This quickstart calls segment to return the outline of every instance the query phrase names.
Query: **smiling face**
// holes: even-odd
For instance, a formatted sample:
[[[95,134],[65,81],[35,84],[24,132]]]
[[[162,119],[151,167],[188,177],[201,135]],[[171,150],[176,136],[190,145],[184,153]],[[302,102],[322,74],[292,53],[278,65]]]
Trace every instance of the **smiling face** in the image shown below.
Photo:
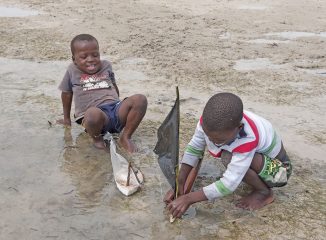
[[[101,63],[100,58],[99,47],[97,41],[93,40],[89,41],[85,40],[79,40],[81,41],[76,41],[73,45],[73,54],[72,59],[75,65],[83,72],[89,74],[94,74],[98,72],[101,68]]]

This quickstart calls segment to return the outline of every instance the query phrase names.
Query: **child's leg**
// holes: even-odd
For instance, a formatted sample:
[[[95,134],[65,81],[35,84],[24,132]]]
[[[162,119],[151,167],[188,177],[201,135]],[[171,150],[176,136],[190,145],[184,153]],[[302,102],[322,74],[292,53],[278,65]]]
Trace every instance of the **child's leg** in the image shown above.
[[[85,113],[82,125],[84,126],[88,134],[93,138],[94,142],[94,146],[98,148],[103,149],[106,147],[103,138],[102,133],[101,135],[102,130],[109,120],[105,113],[101,110],[98,108],[94,107],[90,107]]]
[[[246,209],[258,209],[272,202],[273,202],[274,198],[272,190],[261,180],[258,174],[263,167],[263,158],[262,154],[256,153],[255,154],[250,167],[244,177],[243,181],[252,187],[253,191],[249,195],[242,198],[237,204],[237,206]],[[225,166],[231,161],[232,154],[226,151],[223,151],[222,156],[222,161]]]
[[[252,187],[253,187],[253,191],[247,196],[244,197],[240,199],[236,206],[239,207],[246,209],[251,209],[253,210],[261,208],[266,205],[271,203],[274,199],[273,191],[261,180],[257,173],[257,172],[250,168],[249,168],[243,180],[246,183]],[[259,155],[261,154],[256,154]]]
[[[124,127],[119,139],[118,144],[130,152],[134,152],[136,150],[136,146],[131,142],[131,136],[138,127],[146,112],[147,108],[147,100],[145,96],[140,94],[135,95],[131,96],[121,102],[121,105],[118,111],[119,118],[122,126]]]

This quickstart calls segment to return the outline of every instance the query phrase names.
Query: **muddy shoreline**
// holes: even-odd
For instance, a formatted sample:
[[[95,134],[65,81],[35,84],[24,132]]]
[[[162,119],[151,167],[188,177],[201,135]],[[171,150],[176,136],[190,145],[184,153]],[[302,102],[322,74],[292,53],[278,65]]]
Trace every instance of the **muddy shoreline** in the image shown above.
[[[46,2],[38,0],[18,1],[0,0],[0,97],[1,101],[0,130],[1,151],[0,164],[0,234],[3,239],[213,239],[324,239],[326,223],[326,157],[326,104],[326,59],[324,50],[326,46],[326,2],[314,0],[310,1],[245,1],[207,0],[200,2],[183,0],[158,2],[151,0],[123,1],[64,1]],[[217,201],[195,204],[195,213],[173,224],[169,223],[162,200],[168,184],[160,170],[153,150],[156,140],[156,130],[172,106],[175,98],[175,85],[179,85],[181,101],[180,155],[191,137],[206,100],[214,93],[222,91],[234,92],[243,99],[245,108],[263,116],[271,121],[281,136],[294,166],[293,174],[287,187],[275,189],[276,202],[258,211],[245,211],[235,207],[234,202],[250,190],[244,184],[233,194]],[[89,137],[74,123],[71,129],[65,129],[54,122],[62,116],[60,93],[57,88],[71,59],[69,45],[72,37],[80,33],[90,33],[99,40],[102,58],[112,62],[122,98],[135,93],[143,93],[148,97],[149,107],[144,120],[133,138],[141,150],[131,158],[144,175],[145,183],[141,191],[130,197],[123,196],[115,186],[109,155],[93,148]],[[221,164],[207,154],[196,187],[210,183],[225,170]]]

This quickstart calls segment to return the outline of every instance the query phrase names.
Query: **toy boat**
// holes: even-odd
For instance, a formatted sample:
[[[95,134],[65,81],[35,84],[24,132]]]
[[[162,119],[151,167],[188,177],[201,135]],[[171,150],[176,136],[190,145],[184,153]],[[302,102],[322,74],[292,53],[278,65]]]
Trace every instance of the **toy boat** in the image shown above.
[[[122,193],[127,196],[128,196],[138,191],[141,186],[143,182],[143,176],[141,172],[137,169],[131,166],[131,162],[130,164],[124,157],[117,153],[116,149],[116,145],[114,140],[115,139],[111,138],[110,145],[111,162],[112,164],[114,177],[117,187],[120,191]]]

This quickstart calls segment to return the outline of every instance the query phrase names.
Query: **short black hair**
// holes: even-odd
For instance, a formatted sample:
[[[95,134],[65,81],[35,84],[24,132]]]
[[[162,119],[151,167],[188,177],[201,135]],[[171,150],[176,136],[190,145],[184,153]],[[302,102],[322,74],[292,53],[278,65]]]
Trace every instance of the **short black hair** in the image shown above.
[[[74,54],[74,46],[75,42],[80,41],[96,41],[98,45],[98,42],[96,38],[89,34],[80,34],[76,36],[71,40],[70,46],[72,55]]]
[[[224,131],[231,130],[239,126],[243,116],[243,104],[241,99],[237,95],[230,93],[225,92],[216,94],[209,99],[205,106],[202,117],[202,123],[205,128],[209,131]]]

